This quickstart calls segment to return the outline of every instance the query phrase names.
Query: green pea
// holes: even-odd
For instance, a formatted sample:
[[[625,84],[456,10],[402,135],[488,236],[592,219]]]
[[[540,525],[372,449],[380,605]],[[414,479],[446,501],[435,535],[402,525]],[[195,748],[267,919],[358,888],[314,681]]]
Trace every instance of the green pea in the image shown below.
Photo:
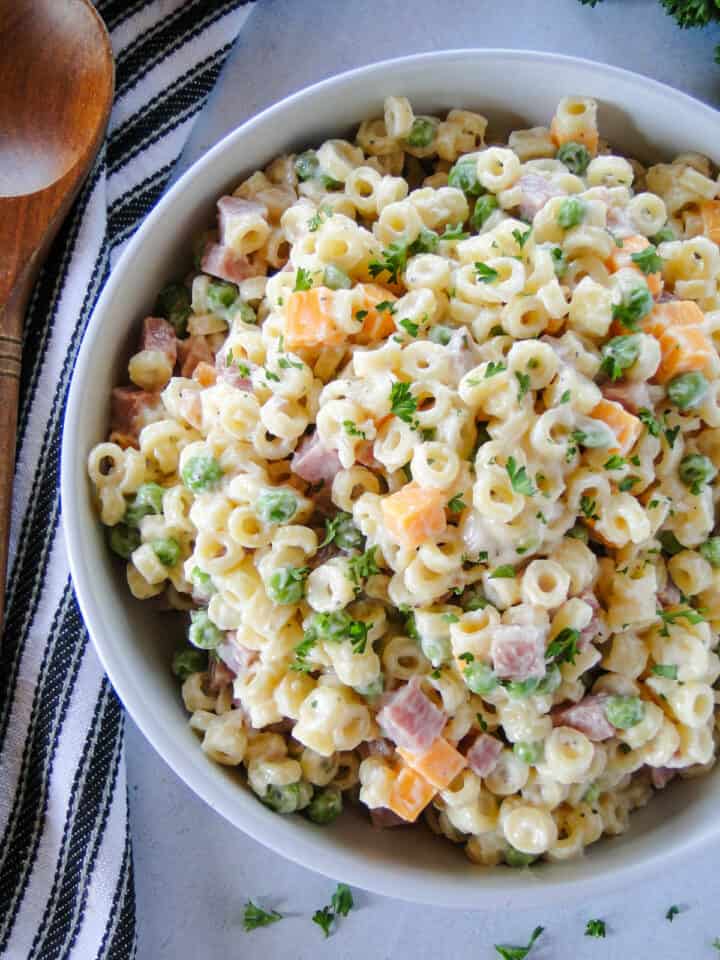
[[[295,172],[299,180],[304,181],[314,179],[317,175],[319,171],[319,161],[314,150],[309,150],[298,155],[295,160],[294,165]]]
[[[712,567],[716,568],[720,567],[720,537],[712,537],[699,547],[699,551]]]
[[[601,369],[613,380],[619,379],[637,360],[640,354],[641,342],[638,334],[615,336],[603,346],[601,352],[602,358]]]
[[[174,654],[172,662],[172,673],[184,682],[190,675],[200,672],[204,672],[207,668],[207,656],[203,651],[193,648],[179,650]]]
[[[220,464],[214,458],[207,456],[197,456],[189,459],[181,471],[181,477],[184,485],[194,493],[201,493],[215,488],[219,483],[223,474]]]
[[[222,632],[210,619],[207,611],[203,610],[191,611],[191,622],[188,633],[188,640],[194,647],[204,650],[213,650],[222,642],[223,636]]]
[[[305,809],[306,816],[313,822],[320,825],[326,825],[332,823],[342,812],[343,807],[342,792],[336,787],[329,786],[323,789],[317,790],[310,803]]]
[[[153,551],[162,564],[167,567],[172,567],[176,565],[180,557],[180,545],[174,538],[161,538],[149,542]]]
[[[477,162],[475,158],[468,159],[462,158],[450,169],[448,176],[448,185],[461,190],[466,194],[472,196],[477,196],[484,193],[484,189],[480,183],[477,176]]]
[[[202,570],[198,566],[194,566],[191,572],[191,582],[198,593],[206,597],[210,597],[216,590],[210,575]]]
[[[429,331],[428,338],[430,341],[440,345],[446,346],[450,342],[453,332],[453,328],[442,324],[434,325]]]
[[[335,612],[313,614],[307,632],[313,633],[318,639],[334,642],[339,642],[343,640],[349,635],[349,631],[353,621],[349,614],[342,611],[333,611]]]
[[[123,521],[130,526],[138,526],[141,519],[145,516],[152,514],[158,515],[162,513],[162,501],[165,489],[157,483],[152,482],[140,485],[133,499],[128,505]]]
[[[589,153],[585,146],[572,140],[563,144],[558,150],[555,157],[562,162],[568,169],[572,173],[580,176],[585,173],[589,165],[591,158]]]
[[[191,313],[191,304],[190,291],[181,283],[171,283],[162,289],[158,295],[154,310],[155,314],[168,320],[174,328],[177,336],[184,337],[187,331],[187,320]]]
[[[537,683],[535,690],[539,695],[545,695],[554,693],[560,686],[562,682],[562,676],[559,666],[555,663],[547,666],[545,676],[540,679]]]
[[[543,753],[543,746],[542,742],[534,742],[518,741],[513,746],[513,751],[516,757],[524,763],[528,765],[536,764],[542,759]]]
[[[644,719],[645,709],[643,702],[636,696],[618,696],[611,696],[605,703],[605,712],[609,722],[618,729],[628,729],[640,723]]]
[[[488,600],[480,590],[476,588],[471,588],[464,591],[459,600],[460,605],[464,611],[469,612],[484,609],[488,604]]]
[[[482,695],[490,693],[497,687],[498,681],[496,676],[489,665],[476,660],[468,664],[463,670],[463,674],[467,686],[475,694]]]
[[[266,489],[258,498],[255,505],[255,511],[259,517],[268,523],[277,524],[286,523],[292,519],[298,510],[298,499],[290,490],[279,488],[276,489]]]
[[[436,636],[429,638],[421,637],[421,648],[424,654],[434,667],[438,667],[447,662],[451,656],[451,647],[449,637],[440,637]]]
[[[308,568],[283,567],[272,574],[269,579],[266,587],[268,595],[273,602],[282,605],[299,603],[305,592],[305,581],[308,574]]]
[[[108,536],[111,550],[116,554],[124,559],[129,559],[134,550],[140,546],[141,540],[140,533],[136,528],[130,527],[123,523],[120,523],[110,529]]]
[[[581,223],[584,219],[586,211],[586,205],[583,201],[576,197],[568,197],[562,201],[558,209],[557,222],[560,227],[564,229],[568,229]]]
[[[352,280],[344,270],[332,264],[328,264],[325,268],[323,276],[323,282],[325,286],[333,290],[348,289],[352,288]]]
[[[603,448],[615,445],[617,441],[615,436],[611,429],[603,423],[599,421],[594,421],[590,418],[583,418],[580,427],[572,433],[572,437],[575,442],[587,448]]]
[[[508,844],[504,852],[505,863],[509,866],[515,868],[522,868],[531,864],[537,860],[537,856],[523,853],[512,846]]]
[[[698,406],[707,394],[709,385],[705,377],[700,372],[690,372],[681,375],[670,381],[667,387],[668,398],[681,410],[685,410]]]
[[[207,288],[206,300],[208,308],[211,312],[231,323],[237,318],[246,323],[253,324],[257,323],[257,316],[252,307],[245,303],[239,295],[238,287],[232,283],[221,281],[211,281]]]
[[[473,228],[479,231],[494,212],[499,206],[497,199],[493,194],[486,194],[479,197],[477,201],[470,221]]]
[[[709,458],[700,454],[688,454],[681,460],[678,470],[680,479],[690,490],[692,494],[699,495],[705,485],[711,482],[717,474],[717,470]]]
[[[411,147],[422,148],[428,147],[432,142],[435,136],[436,124],[430,119],[421,117],[417,117],[413,122],[411,130],[406,139],[406,143]]]
[[[365,539],[362,533],[354,524],[351,514],[341,512],[330,522],[332,525],[332,541],[341,549],[346,551],[353,550],[362,550],[364,547]]]
[[[301,810],[308,806],[311,801],[313,790],[310,784],[305,781],[301,781],[285,786],[269,786],[261,799],[264,804],[277,813],[286,814]]]
[[[675,534],[671,531],[661,531],[657,536],[657,538],[661,544],[663,552],[670,556],[673,556],[686,548],[680,543]]]

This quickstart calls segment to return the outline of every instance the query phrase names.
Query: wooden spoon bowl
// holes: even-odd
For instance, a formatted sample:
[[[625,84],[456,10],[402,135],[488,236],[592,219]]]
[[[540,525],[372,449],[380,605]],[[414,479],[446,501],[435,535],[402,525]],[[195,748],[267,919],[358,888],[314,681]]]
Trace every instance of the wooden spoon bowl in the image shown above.
[[[3,611],[19,386],[23,319],[26,303],[42,259],[79,190],[98,151],[110,113],[114,87],[114,67],[109,38],[104,24],[88,0],[0,0],[0,221],[0,622]]]

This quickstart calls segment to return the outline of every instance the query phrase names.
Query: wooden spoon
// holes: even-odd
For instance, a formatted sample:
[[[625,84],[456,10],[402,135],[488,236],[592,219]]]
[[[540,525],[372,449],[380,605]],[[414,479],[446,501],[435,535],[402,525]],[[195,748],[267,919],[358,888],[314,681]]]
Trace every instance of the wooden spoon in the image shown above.
[[[88,0],[0,0],[0,623],[3,611],[15,446],[23,319],[27,300],[43,258],[81,186],[98,151],[110,113],[114,87],[114,67],[109,38],[104,24]]]

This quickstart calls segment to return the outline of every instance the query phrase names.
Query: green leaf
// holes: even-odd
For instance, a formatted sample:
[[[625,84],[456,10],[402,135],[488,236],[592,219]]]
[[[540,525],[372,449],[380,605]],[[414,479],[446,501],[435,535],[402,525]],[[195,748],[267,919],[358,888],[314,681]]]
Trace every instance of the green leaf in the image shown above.
[[[655,246],[651,244],[640,252],[631,255],[632,262],[638,266],[644,274],[658,273],[662,271],[664,262],[658,254]]]
[[[514,578],[516,575],[515,566],[508,564],[506,565],[502,565],[498,567],[490,574],[489,579]]]
[[[447,509],[452,513],[460,513],[467,507],[462,498],[462,494],[460,493],[454,496],[447,504]]]
[[[644,280],[643,282],[625,292],[620,303],[613,306],[613,318],[618,320],[623,326],[632,331],[637,331],[641,320],[649,314],[654,305],[653,299]]]
[[[497,270],[490,267],[486,264],[478,261],[474,263],[474,267],[477,280],[481,282],[491,282],[497,279],[499,275]]]
[[[398,321],[401,327],[402,326],[411,337],[417,337],[419,330],[419,324],[410,320],[409,318],[405,318]]]
[[[518,396],[518,400],[522,400],[529,390],[530,388],[530,375],[519,371],[515,371],[515,376],[519,385]]]
[[[357,428],[356,424],[351,420],[343,420],[343,428],[348,435],[352,437],[358,437],[364,440],[366,436],[365,432]]]
[[[332,925],[335,918],[335,915],[329,906],[324,906],[323,908],[318,910],[313,914],[312,921],[320,927],[324,934],[325,938],[329,937]]]
[[[660,434],[661,428],[660,424],[651,411],[647,408],[640,408],[638,415],[639,420],[643,423],[651,436],[658,437]]]
[[[532,496],[537,492],[529,477],[525,466],[518,467],[514,457],[510,456],[507,461],[506,470],[510,479],[512,488],[517,493],[527,496]]]
[[[664,917],[671,923],[676,915],[677,916],[680,912],[680,908],[676,905],[672,904],[668,909]]]
[[[529,228],[526,232],[522,233],[519,229],[512,229],[512,236],[516,241],[521,250],[523,249],[530,236],[532,232],[532,228]]]
[[[300,267],[296,271],[296,278],[294,287],[294,291],[306,291],[312,288],[311,271]]]
[[[560,398],[559,404],[564,404],[570,402],[571,398],[571,392],[569,389],[564,391]]]
[[[343,883],[339,883],[331,899],[331,906],[337,915],[345,917],[354,906],[353,896],[349,886]]]
[[[503,945],[495,945],[495,949],[502,960],[525,960],[533,946],[545,929],[541,926],[537,926],[533,932],[527,946],[523,947]]]
[[[604,921],[600,919],[592,919],[587,921],[585,933],[585,936],[600,938],[605,938],[606,934],[606,925]]]
[[[410,384],[403,382],[397,382],[392,384],[390,397],[391,405],[391,412],[400,419],[412,425],[415,421],[415,416],[417,409],[417,399],[412,395]]]
[[[484,379],[488,379],[506,370],[507,368],[505,364],[500,362],[489,361],[485,370]]]
[[[361,581],[369,577],[381,573],[375,557],[378,547],[373,545],[367,551],[360,555],[353,557],[348,560],[348,564],[352,581],[357,585],[360,585]]]
[[[625,466],[627,462],[625,458],[617,454],[612,454],[603,466],[605,470],[615,470],[620,469]]]
[[[248,901],[245,905],[243,919],[243,926],[245,931],[249,932],[262,927],[268,926],[282,919],[282,915],[276,911],[266,911],[256,905],[252,901]]]
[[[368,267],[371,276],[375,278],[385,271],[389,274],[388,281],[393,284],[398,281],[399,275],[406,268],[408,251],[407,244],[401,241],[395,241],[383,249],[379,259],[370,261]]]
[[[642,478],[634,475],[628,475],[618,483],[618,488],[620,492],[626,492],[631,490],[633,486],[640,482]]]
[[[574,665],[578,650],[578,644],[580,632],[574,628],[566,627],[556,636],[546,649],[545,656],[548,660],[554,659],[557,663],[568,662]]]
[[[602,346],[601,353],[603,358],[600,369],[614,381],[622,377],[625,371],[634,365],[640,354],[641,341],[638,335],[621,335],[613,338]]]
[[[582,495],[580,502],[580,510],[587,519],[597,520],[598,518],[595,512],[597,507],[596,501],[587,495]]]
[[[655,664],[652,668],[652,673],[658,676],[673,680],[677,680],[678,674],[678,666],[674,664]]]

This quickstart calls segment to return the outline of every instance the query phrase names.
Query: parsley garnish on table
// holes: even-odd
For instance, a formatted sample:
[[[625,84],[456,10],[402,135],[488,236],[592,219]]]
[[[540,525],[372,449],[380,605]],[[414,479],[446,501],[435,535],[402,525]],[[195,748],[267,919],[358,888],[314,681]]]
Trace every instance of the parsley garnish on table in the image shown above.
[[[502,960],[524,960],[529,954],[533,946],[545,929],[541,926],[537,926],[533,932],[527,946],[521,947],[517,946],[499,945],[495,944],[495,949]]]
[[[243,920],[244,931],[249,932],[262,927],[268,926],[282,919],[282,915],[276,911],[265,911],[249,900],[245,905]]]
[[[606,934],[606,925],[604,921],[600,919],[591,919],[587,921],[585,932],[585,936],[599,938],[605,938]]]
[[[326,938],[330,935],[333,923],[339,917],[346,917],[354,905],[351,889],[345,884],[339,883],[331,899],[331,903],[317,910],[313,915],[312,919],[323,931]]]

